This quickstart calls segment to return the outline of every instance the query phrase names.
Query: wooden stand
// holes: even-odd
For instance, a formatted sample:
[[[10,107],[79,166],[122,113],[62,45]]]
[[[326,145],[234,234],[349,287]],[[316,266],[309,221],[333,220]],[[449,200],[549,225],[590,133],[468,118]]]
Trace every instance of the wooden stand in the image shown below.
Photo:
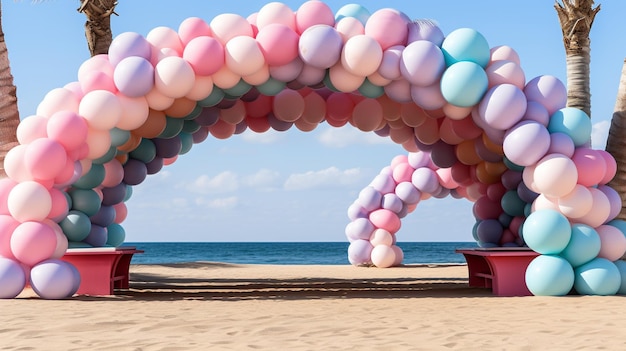
[[[494,295],[499,296],[525,296],[532,295],[528,289],[525,282],[525,276],[526,270],[531,261],[540,254],[526,248],[517,249],[513,248],[499,248],[479,249],[459,249],[455,252],[462,253],[466,258],[469,274],[469,286],[474,287],[491,288]]]
[[[78,270],[81,276],[81,282],[77,293],[91,295],[113,295],[116,289],[129,289],[129,267],[133,254],[145,252],[142,250],[137,250],[133,247],[118,247],[116,248],[90,248],[68,249],[66,253],[61,259],[74,265]]]

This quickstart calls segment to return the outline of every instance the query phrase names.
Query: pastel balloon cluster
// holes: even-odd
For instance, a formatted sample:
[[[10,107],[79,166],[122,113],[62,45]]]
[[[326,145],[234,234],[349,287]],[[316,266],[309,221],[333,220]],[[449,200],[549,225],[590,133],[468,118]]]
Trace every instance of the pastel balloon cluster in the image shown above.
[[[210,136],[222,140],[244,132],[286,131],[293,126],[308,133],[324,122],[337,128],[349,124],[362,131],[374,132],[402,146],[410,154],[397,157],[363,190],[349,211],[350,222],[345,232],[351,242],[348,255],[352,264],[388,267],[400,264],[404,255],[395,243],[402,219],[423,199],[450,195],[474,201],[475,237],[481,246],[523,246],[533,230],[521,229],[530,214],[549,208],[573,223],[588,226],[599,233],[601,246],[594,259],[604,257],[611,262],[624,247],[611,228],[612,235],[601,235],[601,226],[621,227],[614,220],[621,203],[615,192],[605,184],[615,175],[615,160],[605,152],[588,148],[592,124],[583,112],[565,107],[567,89],[554,76],[539,76],[527,82],[516,51],[507,46],[490,47],[482,34],[470,28],[461,28],[445,35],[433,21],[412,21],[403,12],[385,7],[372,13],[356,3],[342,7],[335,13],[322,1],[306,1],[295,11],[280,2],[271,2],[247,17],[231,13],[218,15],[208,22],[195,16],[184,20],[177,29],[157,27],[144,36],[129,31],[115,37],[107,54],[90,57],[78,68],[77,80],[49,92],[38,106],[35,115],[25,118],[16,130],[19,144],[9,152],[4,162],[8,178],[0,181],[0,297],[13,297],[29,282],[41,297],[59,298],[72,295],[79,279],[60,259],[69,247],[121,246],[126,236],[122,225],[133,188]],[[573,248],[571,255],[551,252],[541,256],[579,256]]]

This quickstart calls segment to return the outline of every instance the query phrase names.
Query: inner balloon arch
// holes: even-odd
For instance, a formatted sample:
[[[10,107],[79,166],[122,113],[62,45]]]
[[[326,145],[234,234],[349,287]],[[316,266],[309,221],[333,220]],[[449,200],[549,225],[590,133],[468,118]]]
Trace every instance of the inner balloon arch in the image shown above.
[[[132,189],[210,136],[223,140],[248,129],[259,134],[270,129],[311,131],[324,122],[336,128],[347,125],[391,139],[408,152],[393,159],[361,192],[348,209],[349,222],[344,230],[349,241],[348,258],[353,265],[400,266],[403,253],[395,244],[402,218],[416,209],[420,200],[450,196],[472,200],[476,223],[471,233],[481,247],[528,247],[540,254],[527,268],[526,284],[534,295],[564,295],[570,293],[610,295],[626,292],[626,268],[620,259],[626,251],[626,223],[616,218],[622,206],[618,193],[607,184],[616,174],[616,162],[608,152],[590,148],[591,121],[583,111],[566,107],[566,86],[554,76],[545,75],[526,80],[517,52],[507,45],[490,47],[483,34],[470,28],[459,28],[445,35],[433,21],[413,20],[399,10],[385,8],[373,12],[353,3],[334,12],[322,1],[307,1],[295,11],[280,2],[269,3],[247,18],[236,14],[220,14],[209,22],[197,17],[185,19],[178,28],[156,27],[145,36],[128,31],[115,37],[107,55],[92,56],[79,67],[77,80],[50,91],[37,107],[36,114],[23,119],[17,130],[19,145],[10,150],[4,163],[8,177],[0,181],[0,298],[15,298],[28,283],[43,298],[62,298],[73,295],[81,280],[75,268],[60,259],[69,247],[119,246],[125,241],[123,223]]]

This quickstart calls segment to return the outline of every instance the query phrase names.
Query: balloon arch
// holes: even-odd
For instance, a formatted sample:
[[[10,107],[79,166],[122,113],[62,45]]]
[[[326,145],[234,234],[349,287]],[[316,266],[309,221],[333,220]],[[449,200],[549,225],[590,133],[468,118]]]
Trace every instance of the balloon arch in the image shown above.
[[[322,1],[307,1],[294,11],[282,3],[271,2],[247,18],[234,14],[220,14],[208,22],[195,17],[184,20],[177,31],[166,27],[153,28],[145,37],[133,32],[122,33],[112,41],[108,54],[88,58],[78,69],[78,80],[48,92],[33,115],[23,120],[17,130],[19,145],[10,150],[4,163],[8,177],[0,181],[0,298],[15,298],[28,283],[42,298],[63,298],[74,294],[81,279],[74,267],[60,259],[69,247],[120,246],[124,240],[125,201],[131,196],[131,189],[209,136],[224,140],[247,129],[260,133],[272,128],[281,131],[294,127],[307,133],[324,121],[337,128],[348,123],[365,132],[373,132],[401,144],[408,154],[398,156],[363,189],[348,210],[349,223],[344,230],[350,242],[348,256],[352,265],[399,266],[404,256],[394,242],[403,217],[426,198],[451,196],[474,201],[474,239],[483,247],[527,246],[540,254],[527,268],[526,284],[534,295],[562,295],[570,293],[611,295],[626,292],[626,267],[620,259],[626,251],[625,222],[615,219],[622,206],[617,191],[606,185],[616,174],[616,162],[606,151],[590,149],[591,121],[583,111],[566,107],[566,86],[554,76],[540,76],[526,81],[517,53],[508,46],[490,47],[480,32],[464,27],[445,35],[433,21],[413,20],[398,10],[383,8],[372,13],[358,4],[345,5],[335,13]]]

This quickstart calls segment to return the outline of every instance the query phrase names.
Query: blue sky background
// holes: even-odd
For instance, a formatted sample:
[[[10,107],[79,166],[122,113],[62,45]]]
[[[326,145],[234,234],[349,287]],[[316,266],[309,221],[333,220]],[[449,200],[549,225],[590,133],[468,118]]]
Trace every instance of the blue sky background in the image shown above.
[[[287,132],[245,133],[223,141],[212,138],[194,146],[190,152],[134,188],[133,197],[128,201],[129,217],[123,224],[127,233],[127,241],[344,241],[348,207],[356,198],[358,193],[394,156],[405,153],[402,147],[372,133],[363,133],[350,126],[337,129],[323,124],[313,132],[305,133],[293,128]],[[79,1],[58,0],[35,3],[3,1],[2,23],[18,95],[21,118],[32,115],[47,92],[77,79],[78,68],[89,56],[83,29],[85,17],[76,11]],[[398,9],[414,19],[423,18],[435,20],[446,34],[460,27],[474,28],[483,34],[491,46],[508,45],[518,51],[527,81],[539,75],[551,74],[566,82],[565,57],[558,20],[552,1],[469,1],[463,0],[427,1],[386,0],[358,2],[371,12],[386,7]],[[592,47],[591,75],[593,139],[595,148],[604,148],[626,50],[626,22],[622,19],[626,10],[626,2],[619,0],[603,1],[591,33]],[[112,19],[114,35],[129,31],[145,35],[156,26],[166,26],[176,29],[185,18],[196,16],[208,21],[221,13],[236,13],[246,17],[260,9],[267,1],[203,1],[121,0]],[[472,241],[471,229],[474,222],[469,201],[449,198],[421,202],[415,212],[404,218],[398,241]],[[326,1],[334,12],[352,1]],[[284,1],[295,11],[304,1]]]

